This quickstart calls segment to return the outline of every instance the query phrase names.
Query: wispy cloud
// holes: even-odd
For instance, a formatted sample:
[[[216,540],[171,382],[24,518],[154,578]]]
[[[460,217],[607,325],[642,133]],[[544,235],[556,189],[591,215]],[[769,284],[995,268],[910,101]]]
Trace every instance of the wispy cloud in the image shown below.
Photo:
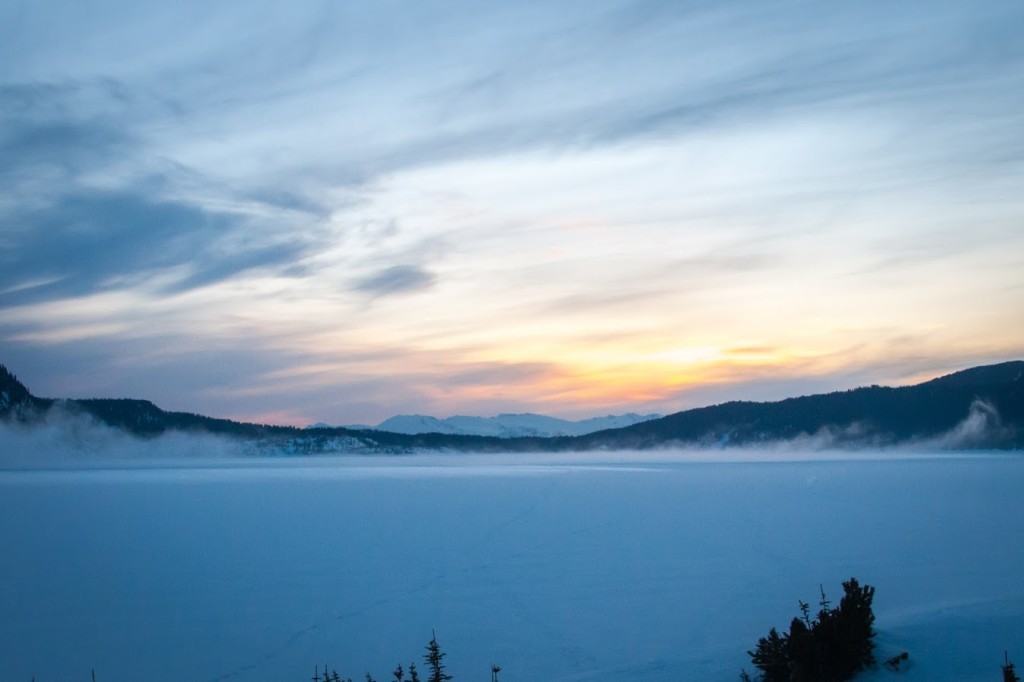
[[[436,277],[426,270],[417,266],[407,265],[396,265],[374,273],[355,282],[354,287],[357,291],[377,296],[423,290],[433,286]]]
[[[148,200],[144,193],[95,191],[89,194],[72,194],[57,198],[53,205],[7,215],[5,223],[12,228],[3,235],[8,245],[0,285],[8,290],[7,303],[23,303],[27,299],[54,298],[105,289],[160,273],[181,272],[171,289],[190,288],[256,268],[291,264],[302,252],[304,244],[300,241],[289,243],[244,234],[251,223],[244,215],[210,211],[183,202]],[[50,282],[27,288],[20,285],[48,277]]]

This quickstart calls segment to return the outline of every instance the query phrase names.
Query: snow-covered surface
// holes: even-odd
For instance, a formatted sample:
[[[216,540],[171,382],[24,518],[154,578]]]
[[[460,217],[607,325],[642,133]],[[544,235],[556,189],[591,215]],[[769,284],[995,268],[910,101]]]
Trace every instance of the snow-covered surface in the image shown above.
[[[619,428],[661,417],[657,414],[643,415],[632,413],[591,418],[577,421],[571,421],[538,414],[526,413],[522,414],[502,414],[492,417],[466,416],[454,416],[442,419],[423,415],[400,415],[389,418],[372,428],[395,433],[414,434],[433,433],[503,437],[564,436],[576,436],[607,429]],[[350,428],[369,428],[362,426],[353,426]]]
[[[434,628],[456,681],[488,680],[490,663],[502,665],[502,682],[736,680],[741,667],[752,671],[745,653],[773,625],[785,628],[797,611],[797,599],[815,602],[820,582],[837,599],[841,581],[852,576],[875,586],[881,657],[909,650],[910,668],[899,675],[880,669],[867,677],[880,680],[997,680],[1004,648],[1024,666],[1024,457],[1020,453],[948,455],[741,452],[621,455],[341,457],[287,460],[205,459],[65,464],[44,471],[19,466],[0,473],[0,680],[87,680],[94,667],[99,681],[308,681],[314,665],[326,662],[356,680],[369,671],[383,681],[398,662],[419,661]]]

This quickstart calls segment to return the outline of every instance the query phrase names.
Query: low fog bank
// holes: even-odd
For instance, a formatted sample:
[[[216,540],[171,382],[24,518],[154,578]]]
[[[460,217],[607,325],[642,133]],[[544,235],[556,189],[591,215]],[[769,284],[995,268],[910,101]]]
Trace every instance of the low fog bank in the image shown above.
[[[316,462],[316,466],[389,468],[396,471],[405,466],[423,467],[588,466],[634,466],[692,462],[794,461],[913,458],[955,456],[969,452],[972,457],[988,452],[980,448],[1005,436],[1007,432],[994,405],[975,399],[964,419],[946,433],[893,445],[878,438],[867,425],[856,423],[842,428],[828,427],[790,439],[752,445],[729,443],[726,438],[712,444],[668,443],[660,447],[640,450],[603,448],[581,451],[478,453],[422,448],[401,452],[371,450],[347,437],[317,442],[313,448],[303,435],[286,439],[257,440],[173,430],[154,437],[140,437],[103,424],[89,416],[52,407],[43,420],[30,424],[0,420],[0,470],[63,468],[123,468],[211,466],[302,466]]]
[[[826,452],[834,454],[873,451],[882,451],[890,454],[953,451],[973,451],[989,449],[993,443],[1005,443],[1013,433],[1004,425],[997,409],[991,402],[975,398],[962,420],[950,429],[940,434],[893,443],[866,424],[858,421],[844,427],[831,425],[824,427],[811,434],[803,433],[792,439],[778,440],[756,444],[730,444],[727,439],[709,447],[716,450],[747,450],[764,454],[781,453],[805,453]]]
[[[55,406],[46,413],[45,421],[29,424],[0,421],[0,469],[67,468],[103,467],[112,465],[131,466],[156,466],[171,462],[193,462],[237,459],[256,452],[252,444],[208,434],[171,431],[154,438],[140,438],[100,423],[85,415],[68,413]]]
[[[921,447],[836,449],[825,447],[807,447],[804,441],[793,445],[776,443],[769,447],[739,447],[724,449],[667,447],[659,449],[570,452],[469,453],[422,451],[406,454],[339,453],[316,455],[287,455],[278,451],[213,436],[175,432],[151,439],[134,438],[104,427],[67,421],[32,430],[0,424],[0,472],[91,471],[193,469],[251,470],[253,475],[337,479],[368,478],[451,478],[547,475],[576,471],[646,471],[692,465],[696,466],[738,464],[928,461],[932,460],[1014,458],[1019,454],[1005,451],[962,451]]]

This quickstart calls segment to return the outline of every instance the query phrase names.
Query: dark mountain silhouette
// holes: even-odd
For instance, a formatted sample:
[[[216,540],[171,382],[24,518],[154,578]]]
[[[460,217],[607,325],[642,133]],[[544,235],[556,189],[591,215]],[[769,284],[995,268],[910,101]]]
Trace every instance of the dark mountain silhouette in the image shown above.
[[[38,417],[42,411],[46,410],[52,402],[34,397],[22,383],[4,366],[0,364],[0,417],[9,420],[27,421]]]
[[[993,448],[1016,449],[1024,448],[1024,360],[964,370],[917,385],[897,388],[875,386],[766,403],[738,401],[685,411],[635,425],[573,437],[504,438],[433,433],[413,435],[347,428],[300,428],[238,422],[188,413],[164,411],[149,401],[126,399],[46,399],[36,397],[0,364],[0,419],[31,425],[64,415],[84,416],[139,437],[153,437],[169,431],[207,433],[243,439],[294,454],[337,451],[406,452],[421,449],[490,452],[610,449],[641,449],[671,446],[743,446],[798,440],[838,447],[881,446],[922,443],[938,447],[969,449]]]
[[[611,440],[617,447],[640,448],[654,447],[673,442],[728,445],[745,445],[789,440],[816,435],[834,445],[890,445],[950,436],[950,446],[977,448],[1021,448],[1024,434],[1024,362],[1016,361],[964,370],[917,385],[896,388],[875,386],[764,403],[738,401],[681,412],[613,431],[596,432],[579,438],[584,447],[599,447]]]

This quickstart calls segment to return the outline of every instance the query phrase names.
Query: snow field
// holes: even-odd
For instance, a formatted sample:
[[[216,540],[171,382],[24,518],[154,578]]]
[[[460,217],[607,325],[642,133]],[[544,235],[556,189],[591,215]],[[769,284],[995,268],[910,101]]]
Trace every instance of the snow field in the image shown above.
[[[996,680],[1004,649],[1024,665],[1024,506],[1024,458],[1016,454],[915,455],[757,454],[716,462],[716,453],[655,455],[390,457],[184,462],[176,466],[0,471],[0,680],[86,680],[94,667],[99,681],[308,680],[314,665],[326,663],[357,680],[368,671],[383,681],[398,662],[420,661],[434,628],[456,680],[488,680],[490,663],[502,665],[502,681],[736,680],[742,667],[754,672],[745,653],[773,625],[785,630],[801,599],[816,603],[819,583],[834,600],[841,595],[840,582],[852,576],[877,588],[875,607],[881,657],[909,650],[911,667],[900,676],[881,669],[866,676],[878,680]]]

